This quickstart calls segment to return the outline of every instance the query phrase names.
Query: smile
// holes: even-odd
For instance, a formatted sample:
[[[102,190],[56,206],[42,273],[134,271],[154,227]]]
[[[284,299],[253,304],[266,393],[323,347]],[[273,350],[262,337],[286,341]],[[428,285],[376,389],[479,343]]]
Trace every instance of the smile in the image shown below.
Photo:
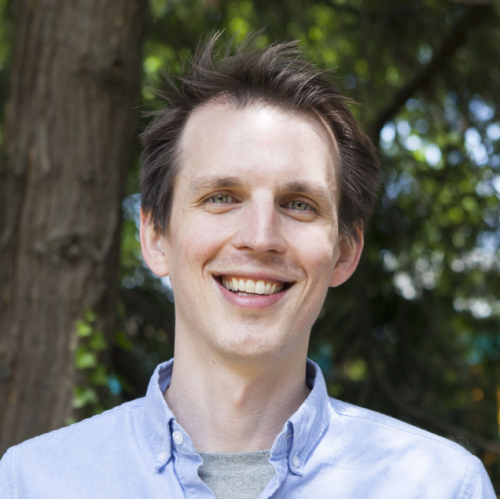
[[[292,284],[281,281],[258,279],[258,280],[237,276],[231,276],[223,275],[218,278],[221,285],[226,289],[239,296],[275,295],[281,292],[288,287]]]

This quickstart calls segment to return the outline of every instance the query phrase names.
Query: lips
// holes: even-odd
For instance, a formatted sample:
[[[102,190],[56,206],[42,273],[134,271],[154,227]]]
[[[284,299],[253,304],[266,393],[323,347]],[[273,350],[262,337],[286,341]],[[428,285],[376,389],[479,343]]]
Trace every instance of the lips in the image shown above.
[[[233,275],[220,275],[215,277],[216,280],[222,287],[233,295],[237,296],[256,297],[254,298],[276,295],[289,288],[293,283],[273,279],[257,278]]]
[[[252,276],[253,278],[234,275],[214,275],[213,277],[224,298],[235,307],[242,309],[254,310],[265,309],[273,306],[282,300],[285,296],[288,290],[293,284],[293,282],[289,282],[259,278]],[[242,286],[245,291],[240,291],[240,281]],[[263,286],[265,291],[259,294]],[[247,289],[252,290],[254,292],[247,292]],[[236,292],[236,283],[238,286]]]

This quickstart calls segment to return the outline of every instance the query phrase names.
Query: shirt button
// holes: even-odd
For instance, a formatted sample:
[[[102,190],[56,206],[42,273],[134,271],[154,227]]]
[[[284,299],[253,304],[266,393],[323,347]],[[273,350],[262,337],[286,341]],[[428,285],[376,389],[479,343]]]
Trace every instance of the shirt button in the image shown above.
[[[174,431],[172,435],[174,440],[176,444],[181,445],[182,443],[183,445],[184,439],[182,435],[179,431]]]
[[[165,451],[163,451],[159,453],[158,458],[159,461],[163,461],[165,460],[167,455]]]
[[[292,462],[295,467],[299,467],[300,465],[300,460],[298,456],[294,456],[292,460]]]

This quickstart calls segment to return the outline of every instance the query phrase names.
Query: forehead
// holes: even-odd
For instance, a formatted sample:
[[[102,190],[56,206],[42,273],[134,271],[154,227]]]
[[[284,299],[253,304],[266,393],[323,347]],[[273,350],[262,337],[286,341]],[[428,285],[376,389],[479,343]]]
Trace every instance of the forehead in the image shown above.
[[[181,138],[181,166],[180,176],[187,182],[199,176],[219,175],[243,176],[250,180],[262,181],[277,180],[298,181],[321,182],[334,193],[336,189],[336,176],[337,152],[335,139],[331,131],[319,117],[299,112],[291,112],[274,106],[264,105],[253,105],[242,108],[238,108],[231,104],[211,103],[195,110],[188,120]]]

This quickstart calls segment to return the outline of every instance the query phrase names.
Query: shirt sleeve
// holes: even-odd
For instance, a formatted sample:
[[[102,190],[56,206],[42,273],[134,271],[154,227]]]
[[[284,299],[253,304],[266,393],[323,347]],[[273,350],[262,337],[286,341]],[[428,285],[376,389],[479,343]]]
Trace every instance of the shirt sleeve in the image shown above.
[[[497,499],[497,495],[495,493],[490,479],[482,463],[477,459],[479,470],[475,485],[471,495],[470,494],[470,499]]]
[[[9,449],[4,455],[0,461],[0,498],[4,499],[15,498],[13,490],[15,486],[14,481],[11,470],[13,466],[12,458],[13,450]]]

